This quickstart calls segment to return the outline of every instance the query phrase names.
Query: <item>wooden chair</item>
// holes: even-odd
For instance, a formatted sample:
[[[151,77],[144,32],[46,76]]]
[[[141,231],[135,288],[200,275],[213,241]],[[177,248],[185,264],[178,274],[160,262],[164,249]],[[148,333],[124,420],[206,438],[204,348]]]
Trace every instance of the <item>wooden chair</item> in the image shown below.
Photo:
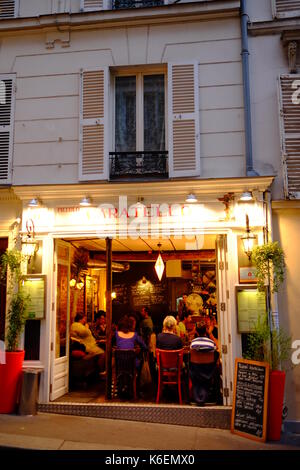
[[[114,386],[113,395],[115,396],[117,389],[118,393],[118,397],[122,397],[122,392],[132,396],[136,400],[137,396],[136,389],[136,380],[137,376],[136,363],[136,349],[120,349],[116,348],[113,350],[115,361],[115,371]]]
[[[208,393],[215,380],[216,363],[215,352],[213,351],[208,351],[191,349],[190,352],[189,366],[191,375],[191,368],[195,365],[202,365],[203,367],[199,369],[201,380],[201,386],[205,388]],[[193,391],[192,388],[198,383],[200,378],[196,379],[196,383],[194,383],[190,375],[190,399]]]
[[[201,364],[205,364],[214,363],[215,361],[215,356],[214,351],[198,351],[194,349],[190,349],[190,363]]]
[[[177,350],[166,350],[156,349],[156,354],[158,369],[158,385],[156,403],[159,403],[160,397],[161,392],[164,385],[177,385],[178,387],[179,402],[182,404],[181,383],[181,376],[183,361],[183,349]]]

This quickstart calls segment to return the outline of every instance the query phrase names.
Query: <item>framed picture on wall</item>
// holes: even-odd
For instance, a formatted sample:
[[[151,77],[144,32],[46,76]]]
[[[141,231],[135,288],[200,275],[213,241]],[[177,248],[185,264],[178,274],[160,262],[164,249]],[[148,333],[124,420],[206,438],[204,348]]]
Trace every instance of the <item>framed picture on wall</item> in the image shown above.
[[[257,283],[257,280],[255,271],[255,267],[240,267],[239,270],[239,283],[248,283],[246,284],[253,283]]]

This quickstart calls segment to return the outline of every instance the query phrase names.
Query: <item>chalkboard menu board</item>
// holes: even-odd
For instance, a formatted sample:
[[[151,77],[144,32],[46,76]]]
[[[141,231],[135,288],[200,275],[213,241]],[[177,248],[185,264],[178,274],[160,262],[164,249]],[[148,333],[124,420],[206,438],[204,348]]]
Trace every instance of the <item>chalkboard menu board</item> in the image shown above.
[[[251,439],[261,441],[266,441],[268,393],[269,373],[269,364],[264,362],[260,362],[241,359],[236,359],[235,364],[235,376],[231,428],[232,432]]]
[[[116,292],[116,297],[120,303],[127,304],[128,302],[128,286],[124,284],[114,284],[113,287],[113,291]]]
[[[130,287],[131,302],[134,309],[137,310],[145,306],[152,307],[150,306],[154,305],[166,304],[166,286],[162,282],[162,284],[147,282],[144,285],[142,282],[138,282]]]

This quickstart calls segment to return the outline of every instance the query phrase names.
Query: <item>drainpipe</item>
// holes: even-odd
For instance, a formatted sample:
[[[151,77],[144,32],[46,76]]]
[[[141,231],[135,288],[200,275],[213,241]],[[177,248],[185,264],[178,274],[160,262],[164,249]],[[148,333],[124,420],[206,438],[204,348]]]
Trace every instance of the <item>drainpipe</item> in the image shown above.
[[[251,113],[250,90],[249,60],[248,59],[249,54],[248,45],[248,16],[246,12],[246,0],[241,0],[241,8],[240,12],[241,18],[242,51],[241,53],[242,57],[243,81],[244,109],[245,133],[246,166],[246,176],[260,176],[253,168],[252,136],[251,121]]]
[[[271,194],[270,190],[266,190],[263,195],[263,201],[265,205],[266,209],[266,226],[264,243],[272,242],[273,240],[272,225],[273,227],[272,217]],[[278,294],[270,292],[270,300],[271,316],[270,321],[271,323],[278,331],[279,329]]]

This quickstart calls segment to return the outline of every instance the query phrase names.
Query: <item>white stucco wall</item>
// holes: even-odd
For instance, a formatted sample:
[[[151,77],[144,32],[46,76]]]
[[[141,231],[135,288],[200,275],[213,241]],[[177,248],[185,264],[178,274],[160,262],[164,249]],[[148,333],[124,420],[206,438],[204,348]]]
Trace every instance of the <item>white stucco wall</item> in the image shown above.
[[[81,68],[98,68],[102,66],[165,64],[171,61],[197,61],[199,65],[200,128],[201,138],[201,177],[245,176],[244,139],[244,123],[240,31],[239,17],[209,21],[141,26],[137,27],[101,28],[70,32],[70,47],[61,47],[61,41],[55,41],[53,49],[46,49],[47,33],[25,34],[21,37],[8,36],[3,38],[0,53],[0,73],[15,73],[17,78],[13,173],[13,185],[78,183],[79,74]]]
[[[275,35],[249,37],[249,49],[250,55],[249,59],[250,69],[251,99],[253,151],[254,166],[260,175],[267,175],[275,174],[276,178],[273,187],[273,198],[277,199],[283,197],[282,169],[280,145],[279,113],[278,94],[278,77],[284,73],[288,73],[287,55],[285,50],[282,46],[279,34]]]
[[[286,279],[278,297],[279,301],[280,323],[291,336],[293,341],[300,340],[300,325],[299,320],[300,314],[299,291],[300,266],[299,263],[299,243],[300,221],[300,209],[283,209],[274,211],[273,219],[274,231],[274,238],[279,241],[285,253],[287,267],[286,272]],[[300,364],[291,369],[292,364],[289,363],[290,369],[287,373],[286,378],[286,402],[289,410],[288,417],[289,420],[300,420]]]

